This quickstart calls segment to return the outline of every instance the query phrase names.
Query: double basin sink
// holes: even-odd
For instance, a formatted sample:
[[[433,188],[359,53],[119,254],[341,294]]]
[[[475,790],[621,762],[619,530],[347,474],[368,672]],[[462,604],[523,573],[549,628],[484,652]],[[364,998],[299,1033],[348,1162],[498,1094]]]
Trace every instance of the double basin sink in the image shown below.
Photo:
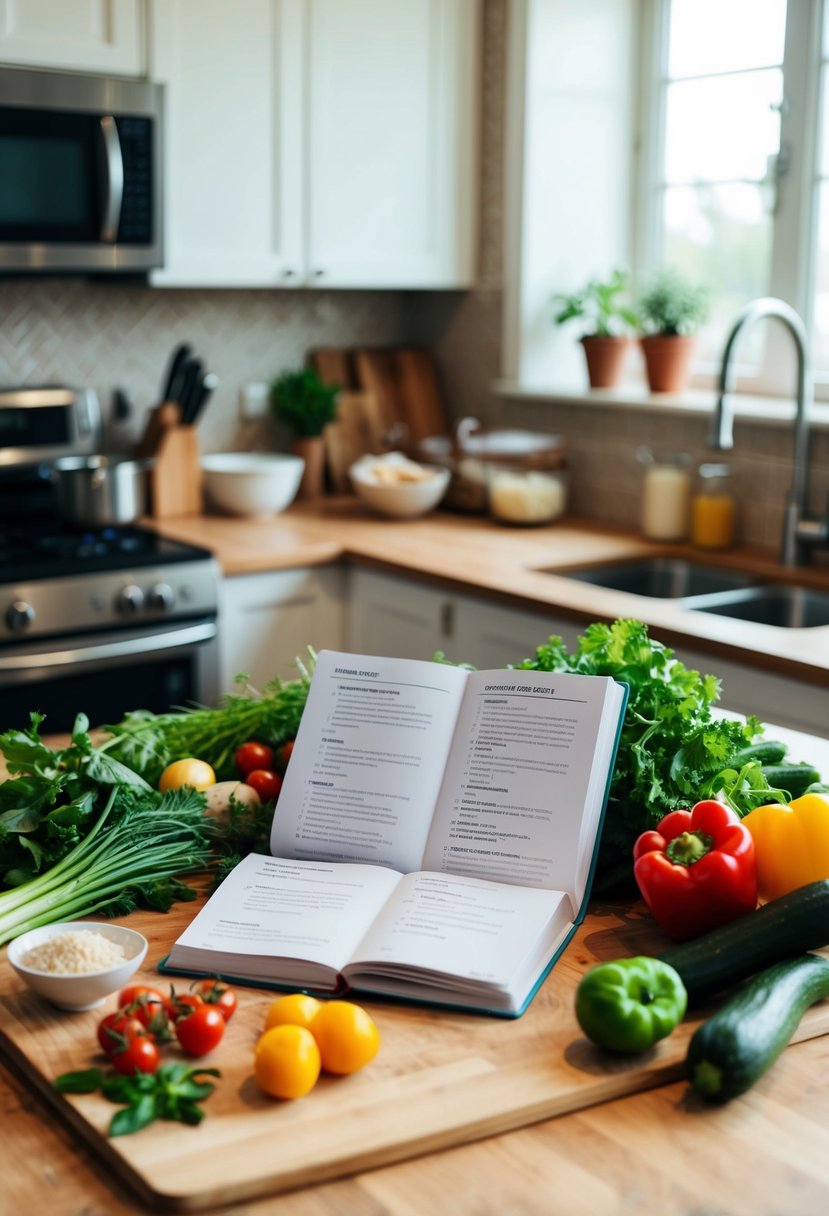
[[[784,628],[812,628],[829,625],[829,593],[804,586],[785,583],[770,583],[756,576],[680,558],[659,557],[605,563],[576,570],[564,571],[547,568],[547,572],[592,585],[642,596],[673,600],[686,609]]]

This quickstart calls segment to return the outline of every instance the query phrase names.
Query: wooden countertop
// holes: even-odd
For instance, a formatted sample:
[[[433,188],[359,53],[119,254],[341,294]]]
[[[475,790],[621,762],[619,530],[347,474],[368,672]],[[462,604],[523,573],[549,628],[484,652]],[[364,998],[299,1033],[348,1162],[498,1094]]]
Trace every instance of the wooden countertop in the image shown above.
[[[415,521],[378,520],[354,497],[337,497],[294,506],[275,518],[263,520],[205,516],[150,522],[166,536],[211,548],[227,576],[330,563],[341,560],[444,585],[529,610],[583,622],[632,616],[644,621],[662,642],[749,664],[762,654],[763,669],[829,688],[829,628],[785,629],[684,610],[671,601],[632,595],[560,578],[555,571],[611,560],[648,555],[676,555],[829,591],[829,567],[785,570],[765,554],[739,549],[725,553],[706,553],[683,546],[650,543],[630,533],[571,519],[533,529],[502,526],[484,517],[437,512]]]
[[[691,1095],[682,1080],[475,1142],[289,1193],[214,1211],[230,1216],[330,1216],[331,1212],[364,1216],[413,1216],[450,1209],[459,1216],[544,1216],[564,1210],[576,1216],[665,1216],[696,1216],[703,1211],[728,1216],[813,1216],[829,1205],[829,1156],[825,1153],[829,1108],[829,1034],[789,1046],[773,1067],[746,1095],[722,1107],[709,1107]],[[3,1117],[3,1212],[48,1210],[51,1216],[136,1216],[145,1211],[93,1154],[54,1117],[23,1081],[0,1066],[0,1111]],[[819,742],[796,732],[785,732],[795,758]],[[628,910],[626,924],[635,939],[644,909],[641,905]],[[550,1043],[538,1043],[539,1059]]]

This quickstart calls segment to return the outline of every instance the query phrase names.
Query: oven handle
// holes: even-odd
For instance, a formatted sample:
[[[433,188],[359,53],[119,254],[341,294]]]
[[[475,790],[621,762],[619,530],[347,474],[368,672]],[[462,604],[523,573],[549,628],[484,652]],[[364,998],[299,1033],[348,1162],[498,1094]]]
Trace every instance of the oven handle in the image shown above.
[[[82,646],[77,648],[32,655],[4,656],[0,660],[0,679],[13,673],[18,678],[23,673],[53,668],[98,664],[110,660],[155,653],[159,651],[184,648],[213,640],[217,634],[217,625],[211,621],[157,635],[149,635]]]
[[[122,149],[115,119],[112,115],[105,115],[100,120],[100,130],[104,152],[105,178],[105,192],[104,209],[100,233],[100,241],[108,243],[116,243],[123,201],[124,179],[124,169]]]

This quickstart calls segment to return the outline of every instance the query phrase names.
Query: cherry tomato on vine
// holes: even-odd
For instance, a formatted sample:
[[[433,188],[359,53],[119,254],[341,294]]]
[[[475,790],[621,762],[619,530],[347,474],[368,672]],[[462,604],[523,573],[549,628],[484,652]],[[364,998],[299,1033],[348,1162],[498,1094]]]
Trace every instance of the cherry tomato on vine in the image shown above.
[[[245,782],[254,789],[264,803],[278,798],[282,785],[282,778],[278,773],[265,769],[256,769],[246,775]]]
[[[155,1073],[159,1067],[161,1060],[161,1053],[156,1043],[147,1034],[136,1037],[129,1042],[123,1050],[112,1053],[109,1058],[113,1068],[118,1073],[129,1076],[139,1073]]]
[[[289,740],[282,744],[278,749],[276,754],[277,768],[284,774],[293,751],[294,747],[294,740]]]
[[[227,1023],[237,1008],[237,997],[232,988],[217,979],[208,978],[198,982],[196,986],[196,992],[205,1004],[212,1005],[219,1009]]]
[[[196,992],[182,994],[174,993],[172,1000],[172,1018],[175,1023],[181,1018],[188,1016],[197,1008],[204,1003],[201,996]]]
[[[122,990],[118,998],[120,1008],[129,1012],[151,1033],[161,1038],[169,1037],[169,1029],[168,1025],[171,1014],[170,1000],[156,989],[145,985],[133,985]]]
[[[241,774],[246,775],[257,769],[270,769],[273,763],[274,753],[272,748],[267,745],[254,741],[249,741],[242,744],[235,753],[235,763]]]
[[[123,1049],[135,1038],[148,1035],[143,1023],[126,1009],[119,1009],[107,1015],[99,1022],[97,1029],[97,1036],[98,1042],[104,1052],[108,1055]]]
[[[224,1034],[226,1022],[218,1007],[202,1003],[185,1016],[178,1019],[175,1024],[175,1033],[182,1050],[188,1055],[196,1057],[205,1055],[218,1045]]]

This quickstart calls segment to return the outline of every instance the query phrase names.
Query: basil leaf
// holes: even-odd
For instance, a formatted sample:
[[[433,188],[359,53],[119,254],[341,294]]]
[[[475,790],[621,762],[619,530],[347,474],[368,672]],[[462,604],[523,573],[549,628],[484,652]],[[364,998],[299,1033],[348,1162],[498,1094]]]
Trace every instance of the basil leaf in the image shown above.
[[[109,1132],[110,1138],[133,1133],[152,1123],[157,1118],[157,1101],[154,1094],[144,1094],[139,1097],[137,1101],[118,1112],[113,1117],[109,1126]]]
[[[56,1091],[61,1093],[78,1094],[95,1092],[101,1086],[103,1075],[100,1069],[95,1068],[65,1073],[56,1078],[53,1082],[53,1087]]]

